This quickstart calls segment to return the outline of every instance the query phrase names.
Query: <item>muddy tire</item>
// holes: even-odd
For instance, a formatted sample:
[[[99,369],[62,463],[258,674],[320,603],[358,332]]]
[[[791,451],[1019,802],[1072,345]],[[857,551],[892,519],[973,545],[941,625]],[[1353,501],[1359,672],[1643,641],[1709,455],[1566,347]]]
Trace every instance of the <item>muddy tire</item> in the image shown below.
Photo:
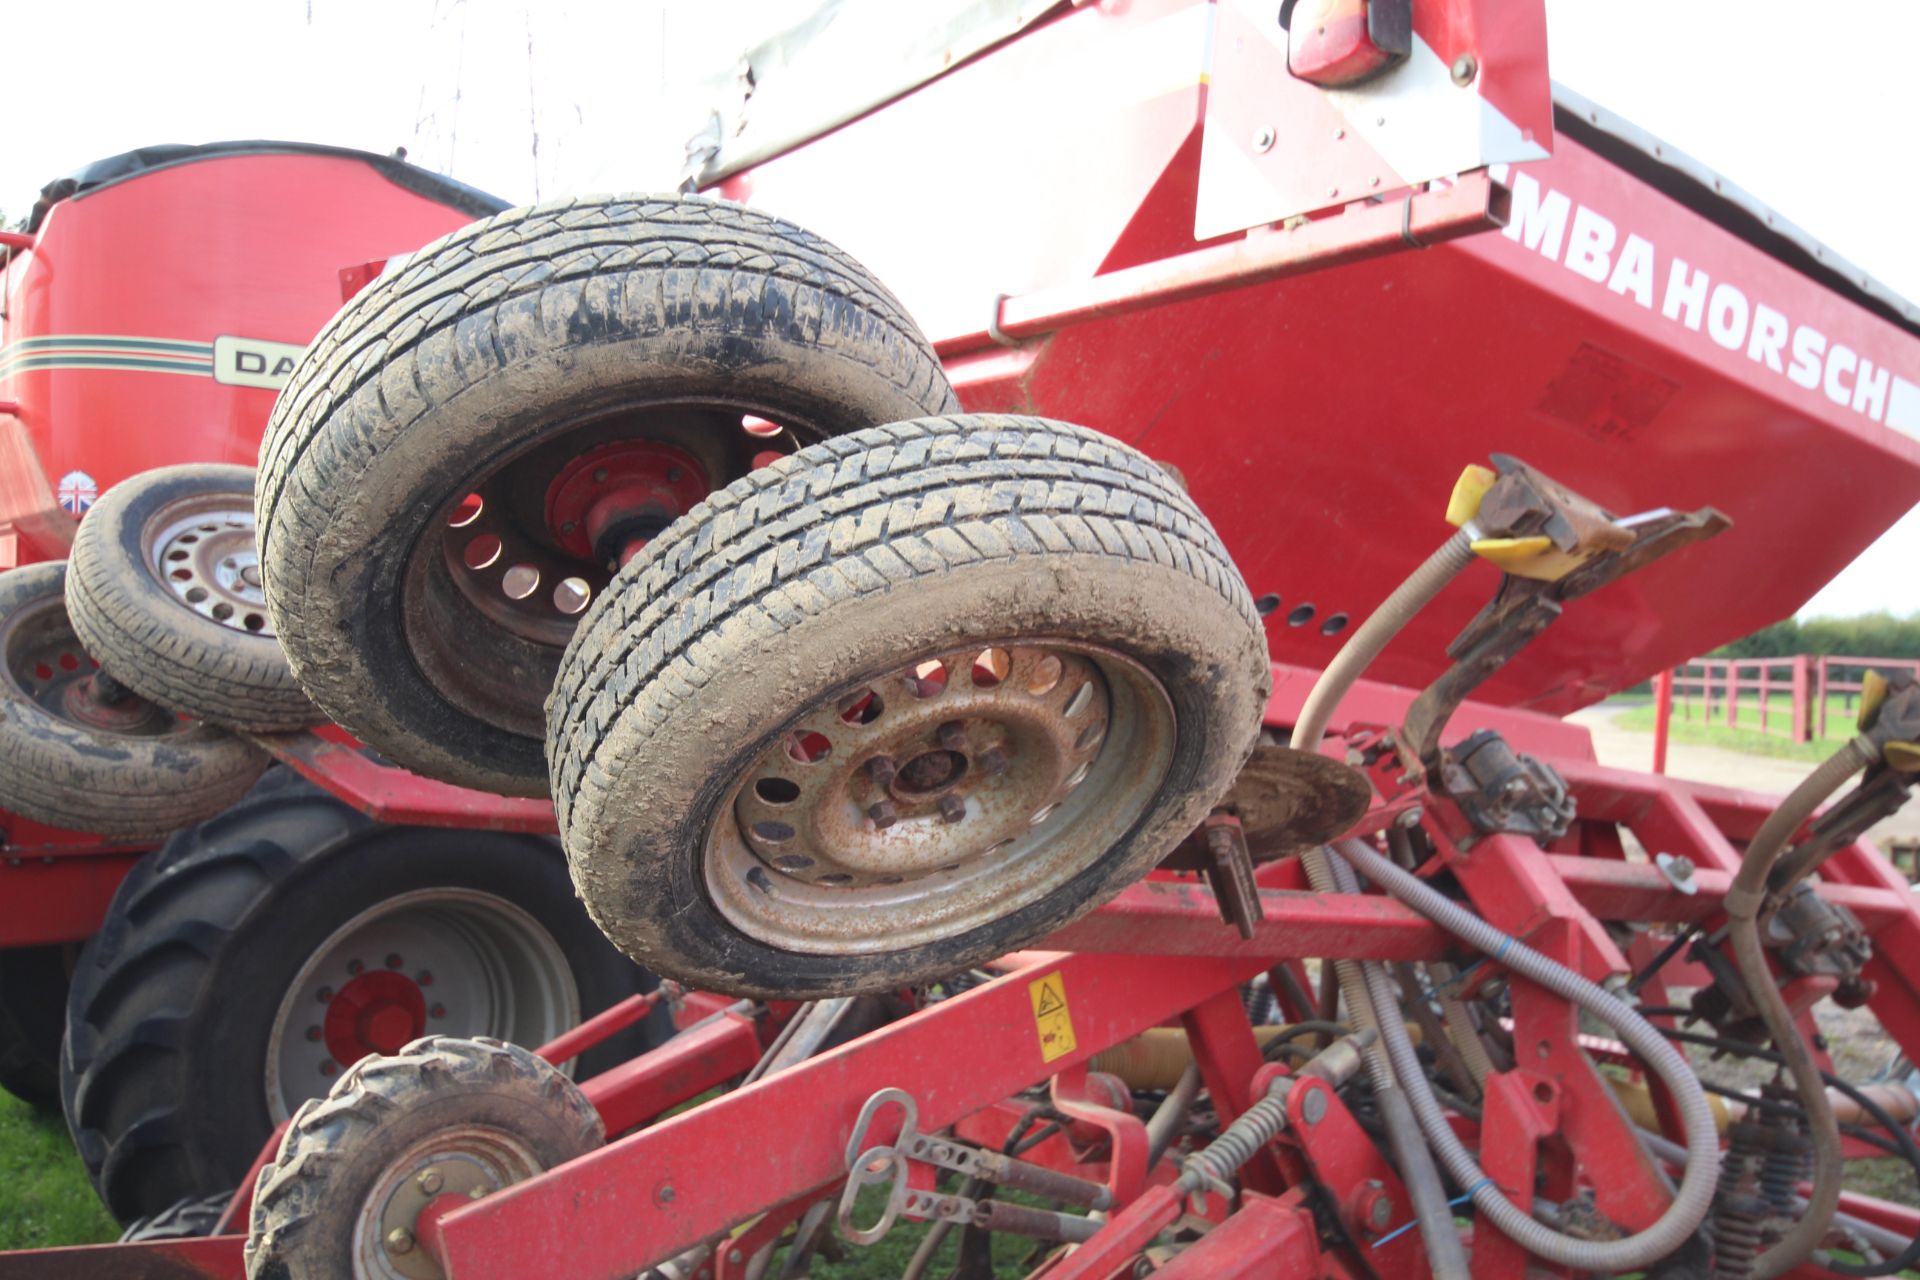
[[[164,467],[139,474],[109,489],[83,519],[72,549],[66,591],[69,617],[85,649],[120,683],[160,705],[225,728],[255,732],[292,731],[324,720],[295,679],[268,622],[253,537],[253,470],[235,465],[195,464]]]
[[[424,775],[503,794],[545,794],[542,702],[582,607],[605,585],[624,542],[654,530],[773,452],[881,422],[954,408],[952,393],[933,350],[895,299],[850,257],[802,229],[752,209],[702,198],[592,197],[509,211],[442,238],[357,297],[323,330],[280,397],[262,444],[257,502],[270,614],[296,674],[326,713],[384,754]],[[593,459],[610,450],[643,471],[652,464],[619,451],[645,445],[658,451],[644,530],[630,522],[596,532],[591,513],[563,521],[555,506],[576,485],[609,480]]]
[[[179,834],[135,867],[116,895],[101,929],[82,951],[70,995],[61,1085],[65,1112],[87,1170],[108,1208],[123,1222],[237,1185],[280,1120],[326,1089],[363,1053],[396,1048],[427,1028],[539,1042],[651,984],[651,980],[599,935],[573,896],[563,860],[551,840],[499,833],[392,827],[375,822],[285,770],[273,770],[249,798],[224,815]],[[642,1051],[670,1032],[665,1012],[584,1056],[576,1071],[584,1077]]]
[[[295,1116],[275,1160],[261,1171],[254,1196],[245,1256],[248,1280],[324,1280],[394,1274],[387,1252],[398,1232],[401,1258],[414,1251],[412,1228],[429,1197],[418,1185],[431,1176],[438,1196],[489,1194],[590,1153],[605,1142],[601,1120],[579,1089],[551,1066],[522,1048],[491,1040],[430,1037],[409,1044],[398,1056],[366,1060],[345,1074],[326,1098],[308,1101]]]
[[[0,1088],[42,1111],[58,1115],[60,1104],[58,1081],[60,1046],[65,1020],[71,949],[58,945],[0,950]]]
[[[1085,429],[1041,420],[983,415],[902,422],[814,445],[717,493],[626,567],[574,638],[549,704],[549,747],[560,826],[581,897],[613,941],[663,974],[732,994],[805,998],[889,990],[946,975],[1029,943],[1102,902],[1148,870],[1201,820],[1251,750],[1270,682],[1266,648],[1249,593],[1210,526],[1164,471],[1129,447]],[[875,752],[901,733],[899,777],[874,782]],[[886,821],[847,819],[884,801]]]
[[[0,572],[0,807],[57,827],[129,839],[159,836],[219,812],[239,799],[268,766],[267,754],[243,740],[212,726],[179,720],[172,712],[134,696],[94,698],[97,675],[69,620],[64,599],[67,564],[48,562]]]
[[[213,1234],[233,1196],[233,1191],[229,1190],[200,1198],[181,1201],[158,1213],[137,1219],[125,1228],[120,1237],[121,1244],[161,1240],[205,1237]]]

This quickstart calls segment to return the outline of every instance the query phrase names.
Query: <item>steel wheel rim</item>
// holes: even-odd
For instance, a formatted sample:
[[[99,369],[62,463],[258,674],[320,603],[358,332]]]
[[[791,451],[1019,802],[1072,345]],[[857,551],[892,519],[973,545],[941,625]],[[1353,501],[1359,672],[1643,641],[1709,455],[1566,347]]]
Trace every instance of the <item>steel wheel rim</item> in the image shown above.
[[[421,1035],[486,1036],[533,1047],[545,1042],[581,1021],[579,986],[556,939],[526,911],[495,895],[467,889],[433,888],[398,895],[358,913],[323,941],[302,965],[280,1003],[267,1045],[265,1091],[270,1114],[279,1123],[307,1099],[325,1093],[339,1073],[353,1064],[334,1056],[345,1044],[365,1052],[392,1052]],[[418,1000],[401,993],[400,981],[411,987]]]
[[[91,731],[131,737],[162,737],[189,732],[195,725],[128,691],[109,701],[98,697],[98,664],[87,655],[72,627],[62,599],[50,598],[26,606],[0,622],[0,673],[17,695],[56,719]]]
[[[180,605],[222,626],[246,634],[274,636],[267,611],[255,535],[255,518],[251,494],[213,493],[184,498],[166,504],[145,523],[141,541],[149,570]]]
[[[617,560],[599,558],[582,545],[584,516],[559,509],[576,480],[591,486],[601,469],[618,485],[623,450],[652,449],[659,454],[654,495],[659,501],[654,525],[638,530],[639,536],[654,536],[692,505],[740,476],[821,437],[819,429],[789,414],[772,423],[764,405],[701,400],[633,404],[591,414],[472,469],[439,507],[407,557],[400,594],[401,626],[420,673],[449,701],[494,726],[538,737],[544,733],[543,689],[529,694],[524,680],[502,684],[498,672],[474,661],[476,627],[496,630],[518,668],[555,664],[585,613],[619,568]]]
[[[436,1199],[447,1195],[477,1199],[540,1174],[544,1167],[528,1145],[507,1131],[488,1124],[451,1125],[410,1146],[383,1171],[356,1213],[351,1243],[355,1277],[383,1280],[436,1280],[444,1273],[412,1236],[422,1210]]]
[[[1170,768],[1178,732],[1171,701],[1156,678],[1126,655],[1075,641],[999,640],[950,649],[832,693],[777,734],[733,783],[711,821],[703,850],[703,877],[713,904],[729,922],[766,945],[804,954],[861,955],[906,949],[972,931],[1041,900],[1089,869],[1128,832],[1152,803]],[[874,772],[877,757],[891,757],[893,770]]]

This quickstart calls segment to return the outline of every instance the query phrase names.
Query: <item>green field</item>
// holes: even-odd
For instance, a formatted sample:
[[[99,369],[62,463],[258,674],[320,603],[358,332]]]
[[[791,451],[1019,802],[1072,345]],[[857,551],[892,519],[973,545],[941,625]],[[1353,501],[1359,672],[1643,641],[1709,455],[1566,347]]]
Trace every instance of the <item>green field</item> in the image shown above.
[[[1768,700],[1768,733],[1760,732],[1760,700],[1757,693],[1742,696],[1736,703],[1736,724],[1728,726],[1724,703],[1716,702],[1709,722],[1699,699],[1693,699],[1690,708],[1676,698],[1670,725],[1671,741],[1711,746],[1790,759],[1824,760],[1853,733],[1855,713],[1851,698],[1833,694],[1828,700],[1828,738],[1799,744],[1784,736],[1792,726],[1792,699],[1790,693],[1774,694]],[[1650,702],[1636,705],[1616,716],[1615,723],[1623,728],[1651,732],[1655,723],[1656,706]],[[1817,730],[1817,713],[1809,711],[1816,716],[1812,727]]]
[[[0,1091],[0,1251],[116,1240],[119,1230],[92,1191],[63,1121],[40,1114],[11,1096]]]

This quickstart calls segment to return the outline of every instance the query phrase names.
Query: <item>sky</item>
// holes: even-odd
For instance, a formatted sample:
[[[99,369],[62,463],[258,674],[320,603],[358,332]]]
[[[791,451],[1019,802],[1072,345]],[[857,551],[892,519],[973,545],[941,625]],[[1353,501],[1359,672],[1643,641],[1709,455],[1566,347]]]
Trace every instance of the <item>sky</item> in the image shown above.
[[[678,177],[682,142],[700,118],[687,112],[684,89],[804,6],[797,0],[191,0],[178,4],[101,0],[85,4],[19,4],[7,19],[8,97],[28,126],[10,130],[0,151],[0,207],[11,222],[24,214],[41,184],[88,161],[148,144],[259,137],[321,142],[386,152],[405,145],[412,160],[517,202],[576,191],[666,188]],[[1920,43],[1920,3],[1896,0],[1547,0],[1550,63],[1556,78],[1709,165],[1905,296],[1920,300],[1920,252],[1912,229],[1920,198],[1920,153],[1911,142],[1920,119],[1920,81],[1910,62]],[[1801,616],[1920,610],[1920,511],[1912,512],[1808,604]]]

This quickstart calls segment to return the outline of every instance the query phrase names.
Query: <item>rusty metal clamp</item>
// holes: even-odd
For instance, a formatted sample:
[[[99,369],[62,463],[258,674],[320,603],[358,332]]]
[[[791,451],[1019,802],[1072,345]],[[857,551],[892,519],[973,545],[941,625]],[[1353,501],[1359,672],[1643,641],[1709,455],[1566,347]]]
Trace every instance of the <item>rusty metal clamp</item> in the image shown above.
[[[863,1105],[848,1144],[848,1179],[839,1201],[837,1222],[844,1237],[852,1243],[869,1246],[884,1238],[903,1215],[914,1220],[944,1220],[1053,1241],[1080,1242],[1090,1238],[1103,1225],[1100,1221],[1072,1214],[1024,1207],[996,1200],[913,1190],[908,1185],[909,1161],[917,1161],[976,1179],[1094,1210],[1110,1209],[1114,1199],[1106,1186],[954,1139],[921,1134],[917,1129],[917,1103],[906,1091],[890,1087],[878,1091]],[[855,1203],[864,1188],[884,1184],[889,1186],[887,1206],[872,1227],[860,1228],[854,1222]],[[879,1112],[890,1104],[902,1110],[901,1131],[893,1143],[864,1147],[867,1135]]]

